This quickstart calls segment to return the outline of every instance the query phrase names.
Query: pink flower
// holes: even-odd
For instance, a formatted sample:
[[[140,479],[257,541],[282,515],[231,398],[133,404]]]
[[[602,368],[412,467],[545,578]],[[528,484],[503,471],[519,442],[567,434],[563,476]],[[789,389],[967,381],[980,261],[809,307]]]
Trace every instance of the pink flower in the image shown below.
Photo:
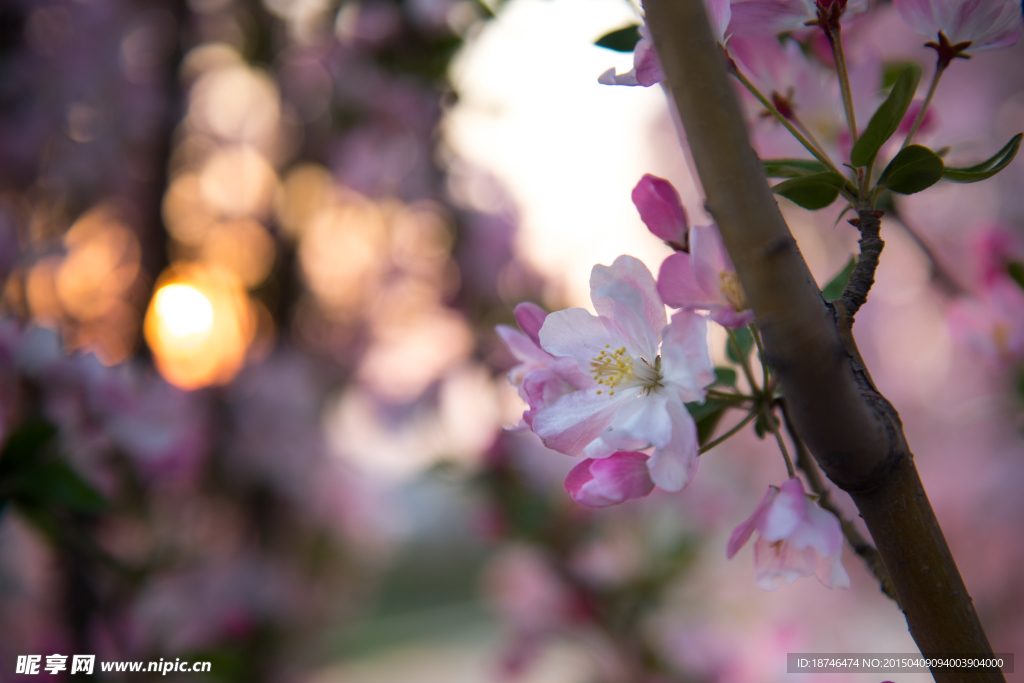
[[[640,39],[634,48],[633,59],[633,69],[622,74],[616,74],[615,69],[610,68],[599,76],[599,83],[609,85],[650,86],[664,81],[666,77],[663,71],[647,26],[639,26]],[[731,19],[731,6],[729,0],[706,0],[706,6],[714,34],[720,43],[726,43],[725,33]]]
[[[689,240],[690,253],[678,252],[668,257],[661,266],[658,279],[658,292],[664,302],[671,307],[689,311],[708,310],[712,319],[722,325],[733,328],[745,326],[754,319],[753,311],[749,309],[743,290],[716,226],[712,225],[691,227]]]
[[[576,502],[588,507],[598,508],[616,505],[628,500],[647,496],[655,488],[647,465],[650,456],[634,451],[618,451],[605,458],[599,459],[588,458],[571,470],[564,483],[564,488]]]
[[[646,173],[634,188],[631,197],[643,221],[651,232],[678,251],[688,251],[688,218],[677,191],[669,181]]]
[[[741,36],[753,36],[776,35],[787,32],[805,29],[809,22],[816,22],[819,16],[819,7],[827,12],[832,4],[839,4],[839,13],[856,13],[867,9],[867,3],[862,0],[857,0],[849,3],[845,0],[756,0],[739,0],[731,4],[732,17],[728,27],[729,33]]]
[[[766,495],[751,517],[733,531],[727,546],[727,556],[730,560],[750,538],[756,529],[760,535],[754,547],[755,577],[756,585],[765,590],[773,590],[793,583],[797,578],[814,575],[828,588],[849,588],[850,580],[841,562],[843,537],[839,521],[834,515],[821,509],[806,495],[799,479],[791,478],[780,488],[770,486]]]
[[[517,388],[520,396],[530,408],[523,413],[522,426],[530,427],[537,410],[555,401],[562,396],[587,386],[591,380],[580,371],[573,360],[556,358],[540,348],[538,334],[547,314],[536,304],[525,302],[517,305],[514,312],[522,333],[504,325],[497,326],[496,331],[514,357],[521,362],[510,370],[508,377],[511,384]]]
[[[977,300],[961,299],[950,306],[948,319],[952,336],[997,362],[1015,362],[1024,355],[1024,290],[1008,276],[1004,275],[987,283]]]
[[[975,50],[1010,46],[1018,40],[1021,30],[1021,6],[1019,0],[895,0],[895,5],[902,19],[914,32],[934,40],[941,32],[953,47],[962,42],[970,43],[962,48]]]
[[[697,466],[698,448],[696,427],[684,403],[703,400],[705,387],[715,379],[706,339],[706,323],[702,317],[688,312],[677,313],[669,326],[650,271],[634,257],[621,256],[609,267],[597,264],[591,273],[591,293],[597,317],[580,307],[552,313],[547,317],[539,334],[542,348],[556,357],[573,359],[581,372],[589,373],[588,384],[537,411],[532,426],[548,447],[566,454],[602,458],[623,450],[654,449],[648,464],[654,484],[669,491],[681,490],[691,479]]]

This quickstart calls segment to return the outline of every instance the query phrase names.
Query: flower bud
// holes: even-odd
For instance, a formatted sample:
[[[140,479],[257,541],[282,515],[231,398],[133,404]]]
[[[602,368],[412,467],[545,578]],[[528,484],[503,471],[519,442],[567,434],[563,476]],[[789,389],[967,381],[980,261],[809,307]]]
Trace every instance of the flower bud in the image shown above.
[[[669,181],[646,173],[632,191],[632,200],[639,212],[642,219],[652,233],[672,246],[678,251],[688,251],[687,237],[688,233],[688,218],[677,191]]]
[[[598,508],[616,505],[631,499],[645,497],[655,488],[647,466],[648,456],[637,451],[618,451],[607,457],[599,459],[586,459],[570,471],[564,483],[564,488],[576,502],[588,507]]]

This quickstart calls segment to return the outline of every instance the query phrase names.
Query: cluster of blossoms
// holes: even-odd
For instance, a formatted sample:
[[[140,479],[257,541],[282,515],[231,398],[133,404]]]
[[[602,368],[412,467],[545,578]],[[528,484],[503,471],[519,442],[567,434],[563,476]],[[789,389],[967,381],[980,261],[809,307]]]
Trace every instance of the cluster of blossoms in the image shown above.
[[[534,303],[521,303],[514,312],[521,331],[499,325],[497,332],[518,362],[508,376],[527,405],[520,427],[534,431],[549,449],[584,458],[567,476],[564,487],[576,502],[589,507],[606,507],[649,495],[655,487],[674,492],[684,489],[695,475],[701,450],[696,425],[687,404],[699,407],[716,375],[707,340],[708,318],[728,328],[742,328],[754,318],[716,225],[691,226],[676,189],[664,179],[645,174],[632,193],[633,200],[648,229],[676,251],[661,266],[657,282],[644,264],[629,255],[619,256],[611,266],[595,265],[591,275],[591,297],[597,316],[579,307],[547,314]],[[827,585],[845,587],[850,584],[841,564],[842,534],[838,520],[808,499],[799,480],[791,479],[779,489],[773,487],[753,516],[736,530],[729,547],[730,558],[757,528],[761,536],[756,548],[758,585],[770,589],[814,573]],[[665,304],[678,310],[668,319]]]

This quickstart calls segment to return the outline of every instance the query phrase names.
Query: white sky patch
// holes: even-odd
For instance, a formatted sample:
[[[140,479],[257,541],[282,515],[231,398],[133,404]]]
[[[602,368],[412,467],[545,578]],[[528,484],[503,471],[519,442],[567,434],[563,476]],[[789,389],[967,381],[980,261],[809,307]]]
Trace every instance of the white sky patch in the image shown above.
[[[452,78],[460,94],[460,104],[450,112],[444,128],[448,142],[458,155],[494,175],[511,191],[522,219],[517,248],[574,303],[589,303],[589,273],[595,263],[610,264],[619,254],[630,253],[646,263],[654,273],[669,251],[646,230],[630,199],[631,190],[646,171],[669,178],[678,186],[692,218],[702,213],[668,115],[662,89],[598,85],[597,76],[612,65],[620,71],[631,69],[632,55],[595,47],[594,40],[637,19],[624,0],[513,0],[461,54],[452,67]]]

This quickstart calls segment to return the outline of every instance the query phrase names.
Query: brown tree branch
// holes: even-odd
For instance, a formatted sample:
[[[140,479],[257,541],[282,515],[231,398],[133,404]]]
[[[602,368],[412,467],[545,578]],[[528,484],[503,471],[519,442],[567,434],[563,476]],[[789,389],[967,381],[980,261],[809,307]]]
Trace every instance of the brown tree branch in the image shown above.
[[[746,126],[728,78],[720,50],[712,36],[701,0],[646,0],[647,20],[704,189],[710,213],[714,216],[762,332],[767,360],[777,372],[796,427],[821,467],[835,484],[850,492],[868,526],[888,570],[912,634],[923,653],[991,653],[991,649],[920,482],[895,409],[875,388],[857,350],[848,324],[849,315],[840,301],[834,311],[823,299],[766,183],[758,158],[750,147]],[[938,669],[932,671],[937,681],[1003,681],[1001,671]]]

